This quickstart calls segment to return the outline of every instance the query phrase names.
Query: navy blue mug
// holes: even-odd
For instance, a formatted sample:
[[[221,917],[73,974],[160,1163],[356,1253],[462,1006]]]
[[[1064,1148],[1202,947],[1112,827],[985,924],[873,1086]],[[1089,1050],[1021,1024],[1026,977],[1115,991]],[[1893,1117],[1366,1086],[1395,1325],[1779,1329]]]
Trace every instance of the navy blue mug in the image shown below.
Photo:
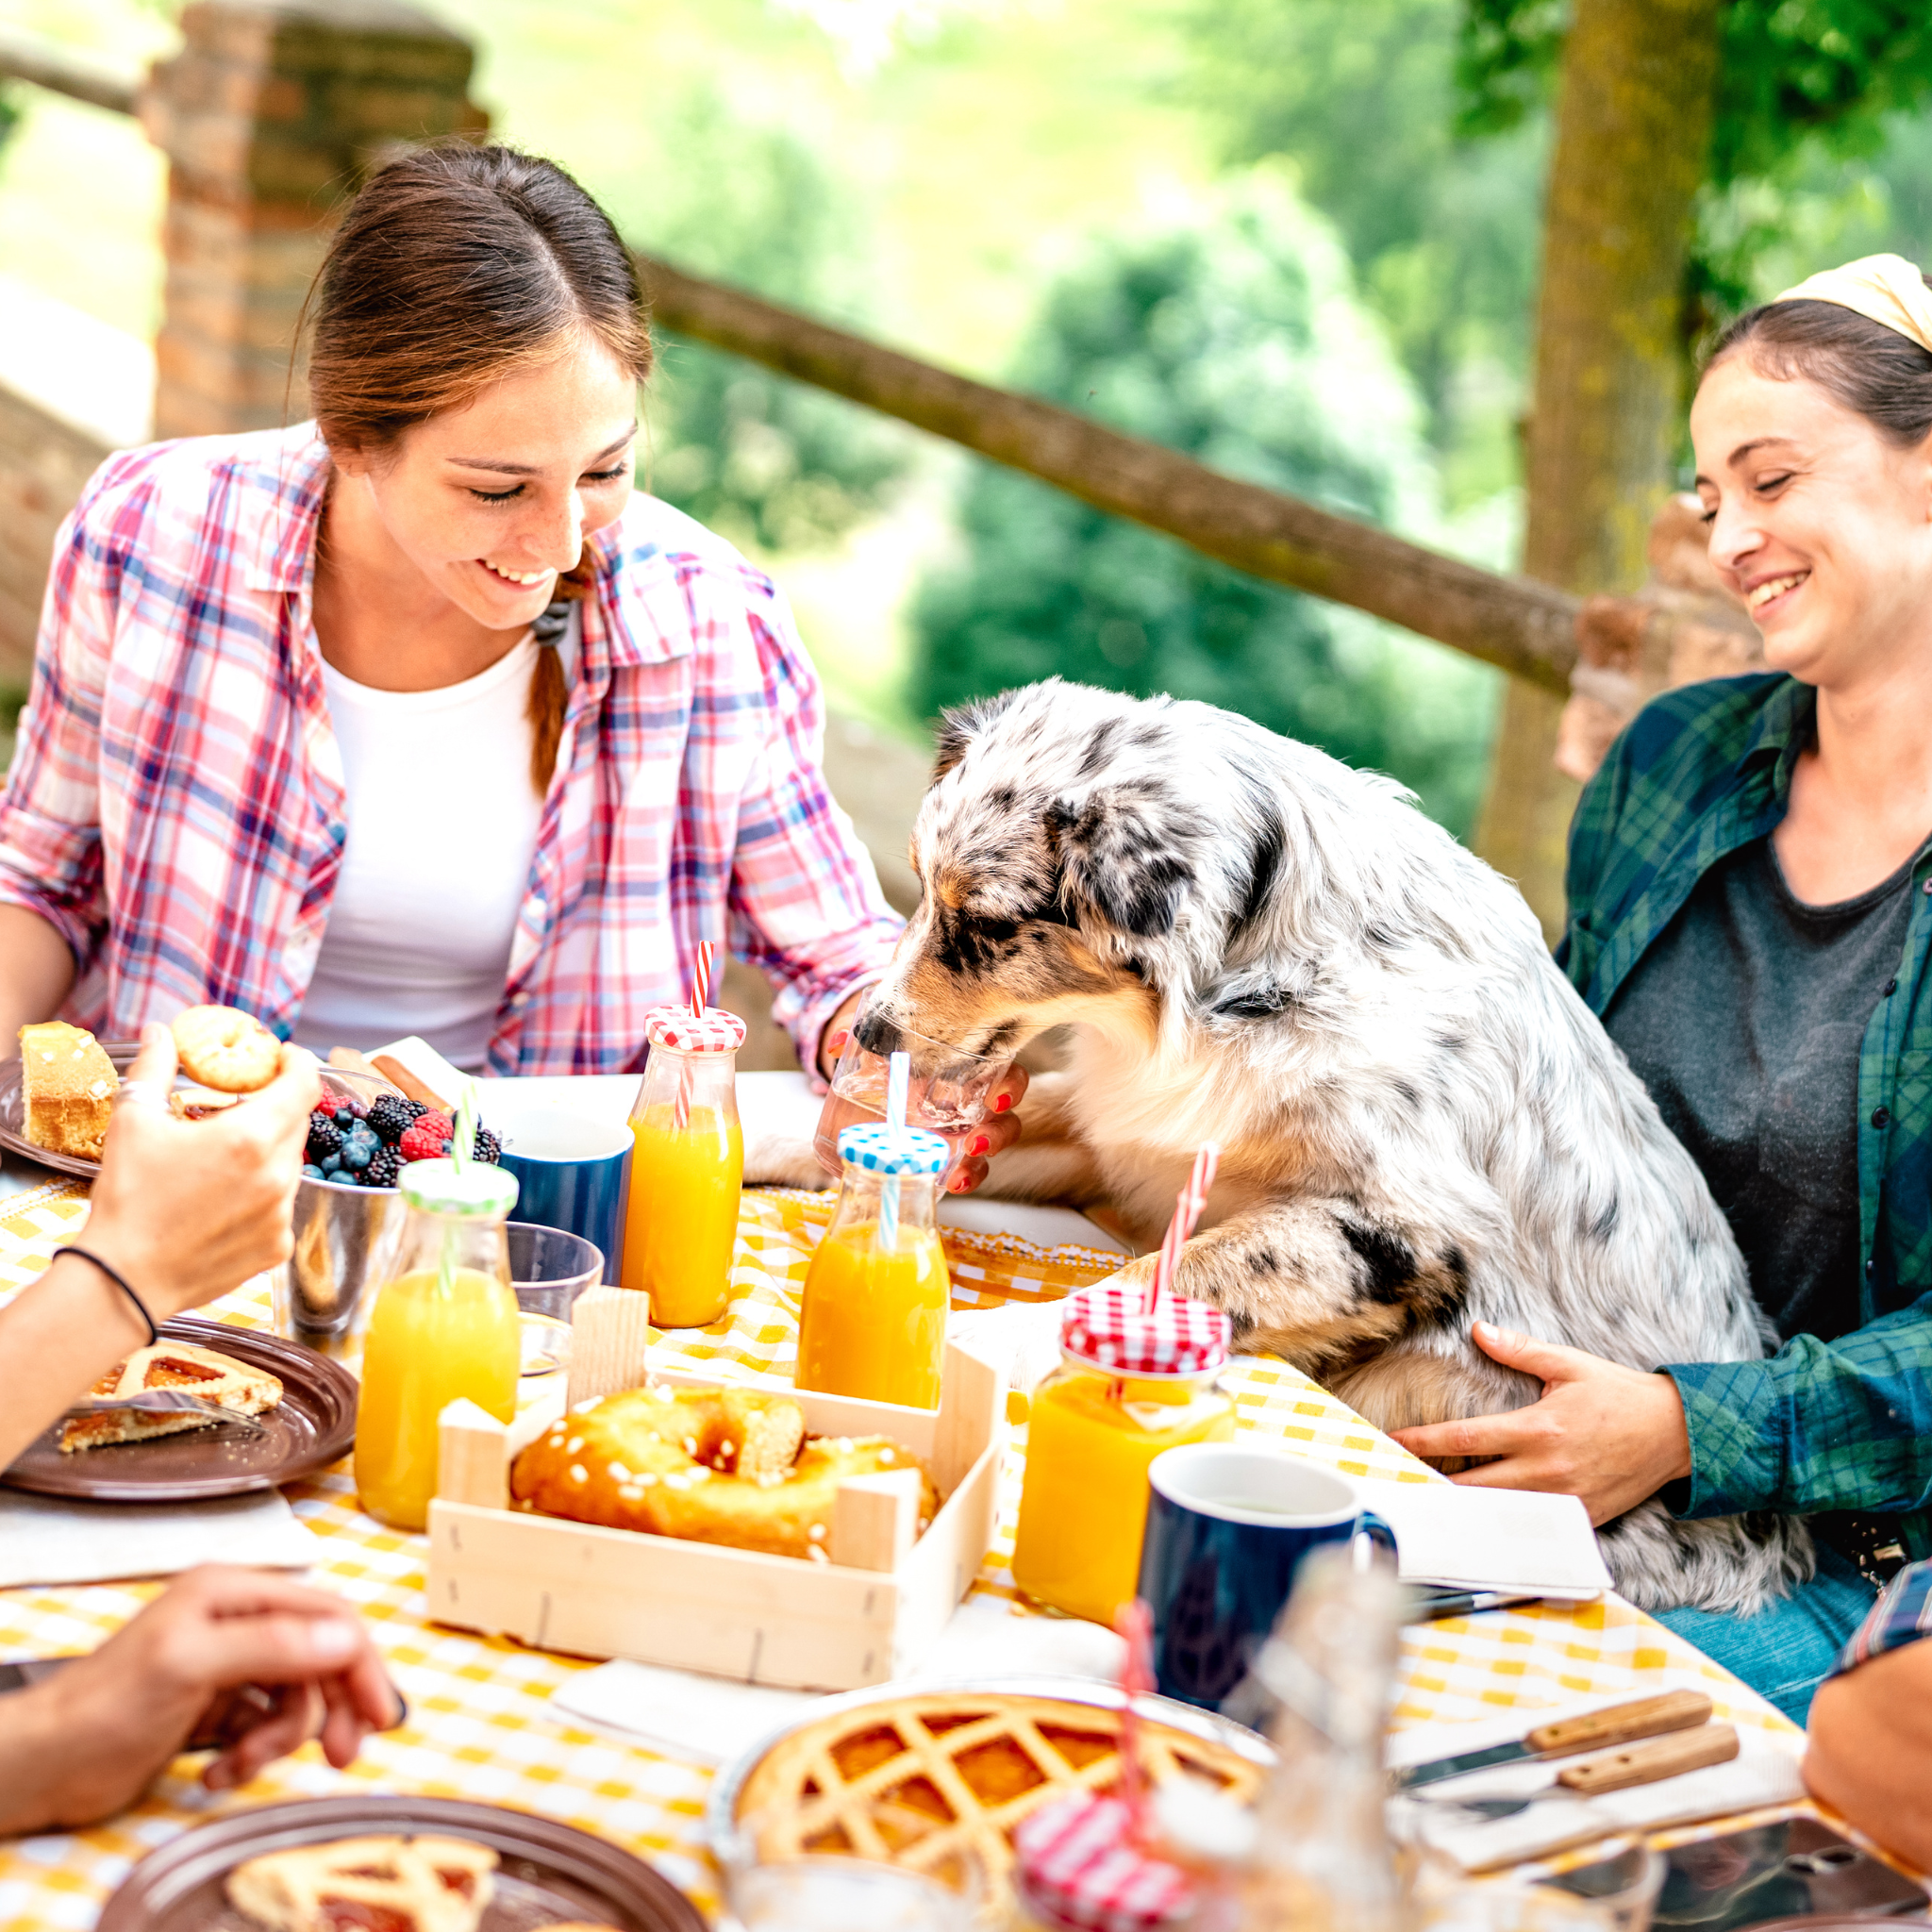
[[[634,1144],[628,1125],[611,1125],[548,1108],[534,1107],[524,1112],[510,1112],[499,1127],[493,1110],[491,1124],[502,1140],[501,1164],[515,1174],[520,1184],[516,1219],[573,1233],[594,1244],[605,1259],[604,1279],[618,1281],[629,1158]]]
[[[1394,1553],[1394,1535],[1381,1519],[1362,1508],[1348,1482],[1327,1469],[1275,1450],[1206,1441],[1168,1450],[1153,1459],[1138,1593],[1151,1610],[1156,1675],[1161,1694],[1214,1709],[1245,1679],[1254,1657],[1272,1633],[1304,1558],[1317,1547],[1361,1542]]]

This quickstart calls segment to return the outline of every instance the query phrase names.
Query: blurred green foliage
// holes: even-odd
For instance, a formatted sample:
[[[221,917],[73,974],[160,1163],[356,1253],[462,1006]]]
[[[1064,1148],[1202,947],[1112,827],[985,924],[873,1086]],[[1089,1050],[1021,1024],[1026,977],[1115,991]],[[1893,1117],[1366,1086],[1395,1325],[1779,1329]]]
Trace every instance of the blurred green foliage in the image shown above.
[[[641,481],[646,488],[734,540],[767,551],[809,549],[828,543],[874,510],[910,460],[909,435],[869,411],[671,333],[660,332]],[[718,278],[824,319],[863,324],[871,311],[871,227],[862,196],[813,144],[777,121],[748,122],[735,114],[718,93],[700,89],[666,109],[661,140],[678,166],[625,225],[630,241],[695,273]]]
[[[1012,472],[975,463],[960,501],[961,558],[929,576],[916,598],[911,700],[924,712],[1053,674],[1141,694],[1161,691],[1221,705],[1407,782],[1452,830],[1466,831],[1475,808],[1494,687],[1491,673],[1330,605],[1261,582]],[[1015,385],[1195,457],[1215,469],[1311,498],[1350,515],[1410,530],[1429,524],[1435,487],[1414,390],[1356,296],[1349,263],[1331,228],[1273,171],[1260,170],[1174,205],[1142,224],[1098,237],[1051,288],[1010,376]]]
[[[1887,178],[1890,149],[1913,146],[1914,118],[1932,101],[1932,12],[1922,0],[1725,0],[1720,17],[1721,66],[1711,155],[1686,289],[1686,348],[1774,289],[1761,273],[1767,261],[1787,258],[1796,207],[1819,197],[1823,169],[1838,173],[1838,198],[1856,203]],[[1567,12],[1556,0],[1466,0],[1457,65],[1465,129],[1488,130],[1516,126],[1547,101],[1559,62]]]
[[[1307,197],[1335,223],[1348,247],[1365,299],[1380,314],[1429,408],[1429,427],[1451,506],[1473,504],[1515,481],[1518,465],[1513,423],[1533,319],[1547,116],[1524,111],[1498,139],[1472,140],[1457,85],[1460,0],[1185,0],[1178,20],[1188,62],[1182,91],[1217,130],[1224,158],[1237,165],[1277,157],[1292,163]]]

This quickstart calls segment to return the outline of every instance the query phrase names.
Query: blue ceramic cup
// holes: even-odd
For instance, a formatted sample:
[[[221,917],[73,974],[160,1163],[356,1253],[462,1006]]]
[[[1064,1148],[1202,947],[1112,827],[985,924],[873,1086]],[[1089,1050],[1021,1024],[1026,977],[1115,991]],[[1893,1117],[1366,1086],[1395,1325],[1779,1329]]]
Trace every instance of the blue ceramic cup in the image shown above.
[[[594,1244],[606,1260],[604,1279],[618,1280],[626,1180],[633,1140],[627,1125],[613,1126],[550,1108],[534,1108],[508,1118],[498,1130],[502,1141],[502,1162],[519,1180],[517,1219],[573,1233]]]
[[[1395,1539],[1386,1524],[1361,1507],[1352,1488],[1337,1474],[1282,1452],[1228,1443],[1195,1443],[1168,1450],[1153,1460],[1138,1594],[1151,1608],[1157,1685],[1164,1695],[1214,1709],[1244,1680],[1254,1656],[1270,1636],[1292,1588],[1298,1566],[1312,1549],[1361,1540],[1392,1553]]]

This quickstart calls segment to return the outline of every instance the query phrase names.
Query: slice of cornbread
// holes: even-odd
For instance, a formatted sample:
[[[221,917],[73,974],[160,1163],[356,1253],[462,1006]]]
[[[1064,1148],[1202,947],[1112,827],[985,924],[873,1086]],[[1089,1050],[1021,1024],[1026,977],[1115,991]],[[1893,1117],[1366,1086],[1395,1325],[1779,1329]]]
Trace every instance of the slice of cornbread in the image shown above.
[[[99,1160],[118,1083],[118,1074],[92,1033],[59,1021],[23,1026],[19,1035],[23,1071],[24,1133],[28,1141],[50,1151]]]

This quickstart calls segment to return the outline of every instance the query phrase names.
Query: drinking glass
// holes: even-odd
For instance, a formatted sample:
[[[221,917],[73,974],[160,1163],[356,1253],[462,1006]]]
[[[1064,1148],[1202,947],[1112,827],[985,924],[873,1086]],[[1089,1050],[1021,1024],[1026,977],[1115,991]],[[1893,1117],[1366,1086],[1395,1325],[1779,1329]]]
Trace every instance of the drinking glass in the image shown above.
[[[941,1191],[960,1164],[970,1137],[987,1116],[991,1093],[1010,1062],[1009,1055],[976,1055],[899,1027],[899,1047],[911,1055],[906,1124],[937,1133],[948,1141],[952,1156],[940,1180]],[[856,1026],[845,1041],[833,1074],[831,1094],[847,1105],[832,1124],[822,1115],[813,1144],[820,1165],[831,1175],[841,1172],[837,1144],[838,1129],[862,1120],[885,1118],[890,1060],[858,1044]]]
[[[511,1285],[522,1315],[523,1343],[521,1375],[527,1378],[550,1374],[568,1366],[572,1307],[579,1293],[602,1281],[605,1257],[596,1244],[576,1234],[545,1225],[511,1221],[507,1227]]]
[[[740,1821],[731,1843],[720,1853],[730,1915],[721,1924],[734,1932],[973,1932],[987,1892],[984,1870],[971,1847],[961,1844],[948,1851],[936,1876],[901,1866],[836,1854],[808,1853],[767,1857],[759,1846],[770,1841],[757,1815]],[[936,1826],[937,1820],[909,1818],[905,1822]]]

